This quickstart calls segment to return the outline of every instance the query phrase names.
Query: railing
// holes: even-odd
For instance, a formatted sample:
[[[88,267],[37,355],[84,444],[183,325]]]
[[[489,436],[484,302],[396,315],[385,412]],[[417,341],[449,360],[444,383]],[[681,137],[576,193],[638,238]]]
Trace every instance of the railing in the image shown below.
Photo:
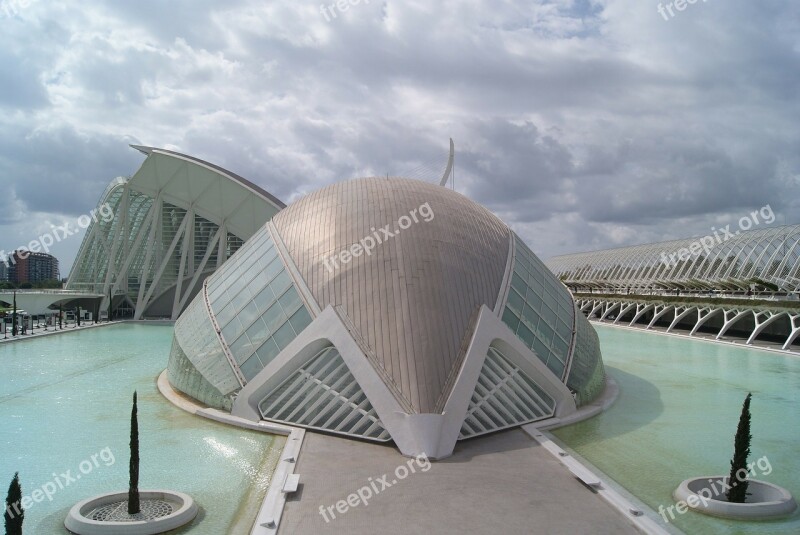
[[[57,295],[72,295],[104,297],[104,294],[101,293],[87,292],[76,290],[43,289],[8,289],[6,290],[0,289],[0,293],[5,294],[11,294],[15,293],[20,294],[34,294]]]
[[[722,291],[716,290],[712,291],[682,290],[626,290],[615,288],[590,288],[582,289],[570,288],[571,293],[583,296],[590,296],[596,294],[599,296],[606,295],[614,295],[635,297],[636,296],[670,296],[724,299],[745,299],[775,301],[796,301],[800,300],[798,294],[790,292],[751,292],[750,294],[742,291]]]

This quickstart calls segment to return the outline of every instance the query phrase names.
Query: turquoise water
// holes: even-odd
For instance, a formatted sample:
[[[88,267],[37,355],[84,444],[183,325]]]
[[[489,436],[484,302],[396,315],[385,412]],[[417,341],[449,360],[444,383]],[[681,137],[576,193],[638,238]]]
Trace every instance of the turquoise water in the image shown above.
[[[24,532],[38,535],[67,533],[62,523],[70,507],[80,500],[100,493],[127,489],[131,398],[134,389],[138,390],[138,401],[141,459],[140,488],[166,488],[192,494],[202,511],[190,527],[172,533],[219,535],[223,533],[249,533],[276,464],[285,439],[210,422],[175,408],[158,393],[155,379],[166,366],[172,338],[172,326],[126,325],[99,328],[0,345],[0,490],[3,502],[14,472],[19,471],[24,494],[41,500],[26,510]],[[52,494],[52,501],[34,490],[42,488]]]
[[[755,468],[756,478],[787,488],[797,500],[800,495],[800,359],[767,352],[596,325],[608,373],[620,384],[620,396],[611,410],[586,421],[553,432],[560,440],[654,510],[674,504],[671,494],[682,480],[692,477],[728,473],[734,438],[743,400],[752,391],[751,461],[762,460]],[[690,512],[672,519],[667,512],[668,521],[688,534],[800,534],[800,512],[785,520],[766,522],[733,522]]]

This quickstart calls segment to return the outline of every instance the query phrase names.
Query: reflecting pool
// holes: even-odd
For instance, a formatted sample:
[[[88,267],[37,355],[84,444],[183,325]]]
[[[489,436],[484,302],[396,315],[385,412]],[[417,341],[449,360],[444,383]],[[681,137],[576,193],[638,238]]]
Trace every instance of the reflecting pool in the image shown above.
[[[215,423],[175,408],[157,391],[156,378],[167,365],[173,330],[170,326],[122,324],[0,345],[0,485],[3,501],[14,472],[19,472],[24,495],[39,499],[25,513],[24,532],[39,534],[67,533],[62,523],[70,507],[80,500],[104,492],[127,489],[128,479],[130,409],[133,390],[138,390],[139,431],[141,456],[140,489],[164,488],[185,492],[194,497],[202,511],[191,525],[174,533],[219,535],[223,533],[248,534],[272,476],[285,439]]]
[[[557,438],[654,510],[673,505],[672,492],[682,480],[692,477],[728,473],[733,451],[733,442],[743,401],[748,392],[752,392],[751,461],[762,460],[754,469],[758,478],[787,488],[797,500],[800,495],[800,359],[771,352],[641,332],[594,324],[599,334],[607,371],[620,385],[620,397],[610,410],[589,420],[552,432]],[[667,520],[688,534],[775,534],[800,533],[800,513],[786,520],[767,522],[734,522],[690,512]]]

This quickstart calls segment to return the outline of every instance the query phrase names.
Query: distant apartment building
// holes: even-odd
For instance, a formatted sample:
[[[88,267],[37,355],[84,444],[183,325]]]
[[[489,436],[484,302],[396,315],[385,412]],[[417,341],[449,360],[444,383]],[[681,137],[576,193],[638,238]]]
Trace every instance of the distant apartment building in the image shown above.
[[[51,280],[56,280],[60,279],[59,263],[57,258],[52,255],[46,253],[22,251],[16,251],[8,257],[7,279],[16,284],[20,284],[25,282],[36,283]]]
[[[8,280],[8,270],[5,259],[4,258],[0,258],[0,282],[4,282]]]

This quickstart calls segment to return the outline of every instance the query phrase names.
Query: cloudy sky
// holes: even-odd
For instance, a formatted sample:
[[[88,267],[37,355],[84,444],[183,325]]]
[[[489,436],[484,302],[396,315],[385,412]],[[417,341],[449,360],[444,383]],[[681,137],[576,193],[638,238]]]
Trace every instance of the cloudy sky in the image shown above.
[[[144,158],[127,144],[145,144],[184,152],[233,170],[288,202],[325,184],[366,174],[411,174],[434,181],[445,165],[449,136],[456,141],[456,189],[499,214],[543,259],[558,254],[706,234],[768,204],[777,216],[775,224],[800,224],[800,4],[795,0],[706,0],[660,15],[656,0],[463,0],[350,0],[346,11],[328,8],[322,13],[319,1],[99,0],[68,2],[45,0],[0,0],[0,250],[8,251],[92,209],[111,178],[134,173]],[[54,247],[66,277],[82,238],[75,235]]]

